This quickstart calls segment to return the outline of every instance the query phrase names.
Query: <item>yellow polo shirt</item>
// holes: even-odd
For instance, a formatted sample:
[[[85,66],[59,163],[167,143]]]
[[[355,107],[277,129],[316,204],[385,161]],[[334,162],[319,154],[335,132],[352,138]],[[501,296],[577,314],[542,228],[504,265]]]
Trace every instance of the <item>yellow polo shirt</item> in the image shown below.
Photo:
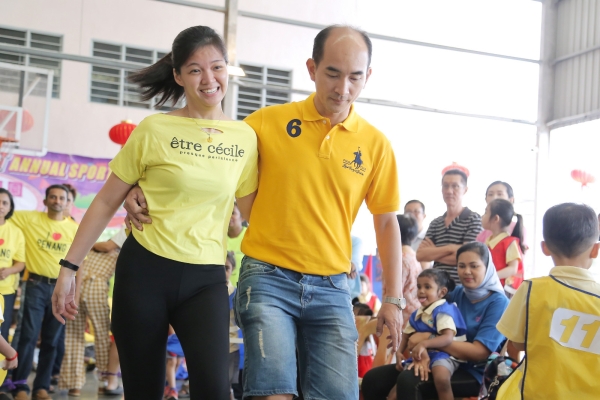
[[[194,264],[225,264],[227,231],[235,196],[243,197],[257,190],[257,141],[255,133],[244,121],[220,121],[216,127],[224,133],[212,136],[212,142],[208,142],[208,136],[200,127],[215,127],[216,122],[194,119],[163,114],[155,114],[144,119],[133,132],[126,144],[109,165],[113,173],[123,181],[132,185],[138,182],[145,195],[153,223],[145,226],[143,231],[134,230],[133,235],[142,246],[153,253],[172,260]]]
[[[0,226],[0,268],[9,268],[13,266],[14,262],[25,262],[25,239],[22,231],[9,219],[4,223],[6,224]],[[15,293],[16,282],[18,279],[19,273],[15,274],[12,274],[3,280],[0,280],[0,294],[5,295],[9,295]]]
[[[399,186],[395,157],[389,140],[379,131],[356,113],[353,105],[347,120],[334,126],[315,109],[314,94],[303,101],[263,108],[244,119],[257,132],[259,155],[259,190],[253,206],[248,229],[242,243],[242,252],[250,257],[302,273],[322,275],[332,275],[350,271],[351,245],[351,228],[363,200],[372,214],[393,212],[399,209]]]
[[[20,228],[24,234],[26,246],[26,269],[32,273],[50,278],[57,278],[61,267],[58,263],[60,259],[65,257],[74,239],[78,226],[71,218],[65,218],[61,221],[52,220],[48,216],[46,212],[34,211],[15,211],[10,221]]]

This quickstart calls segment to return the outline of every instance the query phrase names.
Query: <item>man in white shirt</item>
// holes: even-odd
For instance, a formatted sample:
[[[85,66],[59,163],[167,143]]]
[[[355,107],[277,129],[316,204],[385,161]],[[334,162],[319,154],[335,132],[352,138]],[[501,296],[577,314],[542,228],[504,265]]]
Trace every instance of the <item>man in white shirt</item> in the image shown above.
[[[405,204],[404,209],[404,214],[412,214],[418,222],[418,234],[414,241],[411,244],[411,248],[416,252],[421,242],[424,240],[427,230],[424,226],[423,222],[426,217],[424,204],[418,200],[410,200]],[[432,262],[420,262],[423,269],[429,268],[432,266]]]

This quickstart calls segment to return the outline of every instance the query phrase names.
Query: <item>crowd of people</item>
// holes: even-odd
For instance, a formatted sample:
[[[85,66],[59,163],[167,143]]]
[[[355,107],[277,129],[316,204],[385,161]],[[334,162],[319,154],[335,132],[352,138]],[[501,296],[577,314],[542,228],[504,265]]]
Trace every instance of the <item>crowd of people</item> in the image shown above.
[[[587,271],[598,252],[598,221],[590,207],[573,204],[556,205],[544,215],[544,251],[557,265],[548,278],[524,280],[523,253],[526,249],[522,218],[514,212],[514,193],[508,182],[492,182],[485,193],[487,207],[482,217],[462,204],[469,176],[458,168],[444,172],[440,186],[447,211],[424,228],[425,204],[417,200],[408,201],[401,216],[396,158],[387,137],[355,112],[353,104],[371,75],[372,44],[366,32],[346,26],[329,26],[318,33],[306,66],[317,90],[304,101],[264,108],[239,121],[229,120],[220,107],[228,87],[227,52],[222,38],[210,27],[198,26],[183,30],[173,41],[172,51],[155,64],[131,76],[147,98],[157,98],[159,105],[185,97],[185,107],[144,119],[110,165],[112,173],[78,225],[65,214],[71,190],[59,184],[46,189],[46,211],[15,211],[10,192],[0,190],[0,230],[11,229],[11,252],[0,278],[4,302],[10,303],[21,270],[26,269],[17,331],[10,346],[1,338],[0,351],[6,358],[5,368],[12,368],[11,389],[15,400],[48,400],[54,374],[71,396],[79,396],[84,377],[82,336],[88,319],[94,328],[103,395],[125,394],[127,400],[231,399],[241,364],[243,398],[259,400],[324,399],[359,399],[359,373],[363,376],[361,390],[365,400],[469,397],[478,395],[487,358],[509,338],[515,359],[525,350],[526,358],[501,388],[497,398],[512,399],[517,391],[528,398],[593,398],[593,369],[575,380],[573,372],[557,368],[551,373],[557,397],[548,393],[546,364],[556,365],[581,350],[583,362],[598,366],[599,286]],[[379,299],[360,270],[359,244],[349,233],[363,201],[371,212],[382,270],[383,296]],[[108,242],[94,243],[124,201],[130,233],[120,232]],[[391,348],[397,362],[359,371],[360,357],[373,357],[377,340],[381,349]],[[375,318],[375,336],[357,345],[355,314]],[[33,389],[27,385],[38,335],[42,341]],[[184,359],[188,383],[178,392],[174,375]],[[114,271],[115,283],[110,323],[106,282]],[[589,333],[584,337],[570,334],[576,329]],[[123,390],[116,378],[121,370]]]

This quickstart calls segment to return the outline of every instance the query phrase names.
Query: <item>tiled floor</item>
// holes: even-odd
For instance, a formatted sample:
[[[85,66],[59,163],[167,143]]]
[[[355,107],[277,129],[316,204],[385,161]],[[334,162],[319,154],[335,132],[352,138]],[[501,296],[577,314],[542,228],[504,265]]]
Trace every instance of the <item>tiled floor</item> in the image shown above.
[[[123,400],[123,396],[98,396],[98,383],[95,374],[92,372],[88,372],[86,376],[86,384],[82,390],[82,393],[80,397],[69,397],[66,391],[59,393],[55,393],[52,398],[55,400],[98,400],[110,400],[108,399],[117,400]],[[30,386],[32,383],[35,375],[33,373],[30,377]]]

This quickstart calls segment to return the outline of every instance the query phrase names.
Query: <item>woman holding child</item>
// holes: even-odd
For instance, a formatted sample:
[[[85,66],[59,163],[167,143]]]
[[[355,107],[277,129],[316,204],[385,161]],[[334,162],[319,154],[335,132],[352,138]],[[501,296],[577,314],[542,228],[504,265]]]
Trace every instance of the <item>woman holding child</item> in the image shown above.
[[[461,285],[457,286],[448,296],[448,302],[456,304],[466,323],[466,342],[453,341],[449,346],[438,349],[459,360],[465,360],[451,377],[451,384],[461,381],[461,385],[452,385],[455,397],[470,397],[478,394],[484,368],[475,364],[485,360],[492,352],[497,350],[504,338],[496,328],[498,322],[508,303],[492,262],[488,248],[483,243],[473,242],[464,245],[457,251],[458,273]],[[373,369],[366,374],[362,383],[362,392],[365,400],[403,399],[412,400],[436,397],[435,385],[429,375],[430,359],[427,352],[423,352],[420,360],[415,360],[410,370],[402,370],[402,366],[388,365]],[[408,341],[408,348],[412,349],[419,343],[430,338],[430,333],[413,333]],[[399,356],[396,358],[401,361],[403,357]]]
[[[77,306],[73,303],[74,274],[84,257],[121,204],[132,186],[137,183],[144,190],[148,206],[152,210],[153,222],[142,231],[134,230],[122,247],[116,266],[112,328],[119,351],[126,399],[162,400],[165,378],[165,360],[168,326],[173,325],[186,355],[192,399],[229,400],[228,356],[229,344],[228,326],[229,316],[228,298],[224,266],[226,252],[224,240],[235,197],[243,215],[248,216],[257,186],[257,138],[251,127],[244,122],[229,120],[220,108],[228,85],[227,52],[220,36],[210,27],[196,26],[182,31],[174,40],[171,53],[153,65],[135,74],[132,80],[142,87],[145,100],[157,96],[159,106],[171,99],[175,103],[185,95],[186,106],[168,113],[149,116],[138,125],[125,145],[110,164],[112,173],[86,213],[62,266],[53,297],[53,312],[58,319],[75,317]]]

